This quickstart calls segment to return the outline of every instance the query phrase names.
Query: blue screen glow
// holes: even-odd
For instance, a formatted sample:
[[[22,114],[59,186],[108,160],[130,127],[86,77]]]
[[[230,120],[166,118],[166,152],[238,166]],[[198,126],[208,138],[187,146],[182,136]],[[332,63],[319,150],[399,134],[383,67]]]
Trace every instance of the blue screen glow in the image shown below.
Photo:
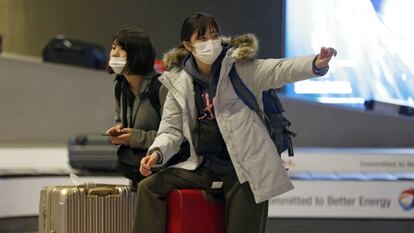
[[[414,106],[414,30],[412,26],[414,19],[414,1],[410,0],[286,0],[285,51],[285,56],[289,57],[319,53],[321,46],[337,48],[338,56],[332,60],[329,73],[325,77],[298,82],[294,84],[287,85],[286,89],[289,96],[326,103],[347,104],[355,106],[364,104],[364,100],[374,100],[404,105]]]

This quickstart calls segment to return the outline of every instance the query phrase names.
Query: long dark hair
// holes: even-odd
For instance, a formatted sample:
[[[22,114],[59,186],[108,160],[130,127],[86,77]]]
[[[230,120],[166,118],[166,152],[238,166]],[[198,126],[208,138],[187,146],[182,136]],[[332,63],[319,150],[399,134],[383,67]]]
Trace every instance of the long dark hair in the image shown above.
[[[126,70],[128,74],[134,74],[143,75],[153,70],[156,53],[151,41],[148,35],[143,31],[139,29],[135,28],[125,28],[116,33],[111,41],[127,52],[127,59]],[[112,69],[108,66],[107,72],[114,73]]]

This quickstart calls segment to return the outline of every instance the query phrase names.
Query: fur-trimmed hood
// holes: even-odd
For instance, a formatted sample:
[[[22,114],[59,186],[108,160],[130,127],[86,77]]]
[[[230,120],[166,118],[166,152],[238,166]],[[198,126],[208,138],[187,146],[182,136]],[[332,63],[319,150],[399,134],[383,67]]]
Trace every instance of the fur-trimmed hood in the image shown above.
[[[258,48],[258,41],[255,35],[251,34],[246,34],[232,38],[221,37],[223,47],[224,46],[230,46],[229,51],[228,49],[227,55],[236,58],[236,60],[250,60],[255,58]],[[183,60],[190,52],[186,48],[178,47],[180,48],[175,48],[164,54],[163,60],[166,70],[170,70],[175,67],[180,67]]]

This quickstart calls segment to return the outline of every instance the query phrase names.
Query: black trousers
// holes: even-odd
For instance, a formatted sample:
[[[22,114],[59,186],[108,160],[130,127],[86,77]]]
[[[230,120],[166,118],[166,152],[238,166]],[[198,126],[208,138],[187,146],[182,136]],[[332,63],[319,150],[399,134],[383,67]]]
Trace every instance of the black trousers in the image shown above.
[[[138,199],[136,213],[136,218],[133,233],[166,233],[167,201],[166,197],[171,190],[183,188],[196,188],[207,189],[211,187],[213,181],[223,181],[222,191],[225,201],[225,221],[226,233],[265,233],[268,210],[268,201],[256,204],[254,200],[253,194],[248,183],[240,184],[235,173],[222,177],[218,177],[214,175],[206,168],[200,167],[192,171],[176,168],[168,168],[160,171],[142,180],[138,185]]]

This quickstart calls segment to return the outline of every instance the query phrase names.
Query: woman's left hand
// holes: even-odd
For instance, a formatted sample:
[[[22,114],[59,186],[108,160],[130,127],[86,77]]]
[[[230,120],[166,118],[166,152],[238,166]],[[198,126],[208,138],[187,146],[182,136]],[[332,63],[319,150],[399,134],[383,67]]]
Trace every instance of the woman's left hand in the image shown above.
[[[322,47],[318,56],[317,60],[315,61],[315,65],[317,69],[320,69],[325,67],[328,66],[329,63],[332,57],[337,55],[337,53],[336,49],[329,47],[330,48]]]
[[[152,174],[151,167],[157,162],[158,158],[158,153],[156,152],[154,152],[150,155],[148,155],[143,158],[142,159],[140,163],[139,170],[142,176],[148,176]]]
[[[121,134],[119,136],[113,137],[111,138],[111,142],[116,145],[118,145],[122,144],[127,146],[128,144],[129,146],[131,134],[133,129],[129,128],[122,128],[120,132]]]

